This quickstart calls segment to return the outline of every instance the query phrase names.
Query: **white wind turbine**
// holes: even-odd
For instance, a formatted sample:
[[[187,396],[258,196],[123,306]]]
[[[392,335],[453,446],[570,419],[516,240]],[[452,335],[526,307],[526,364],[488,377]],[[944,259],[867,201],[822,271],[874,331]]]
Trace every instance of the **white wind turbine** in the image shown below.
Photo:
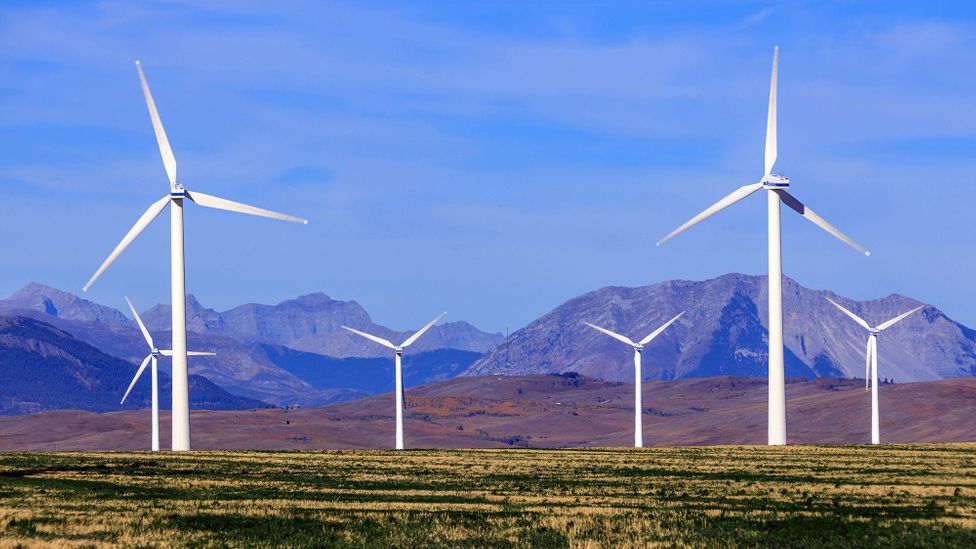
[[[626,344],[634,348],[635,388],[635,419],[634,446],[638,448],[643,447],[642,428],[642,354],[643,348],[683,315],[684,310],[676,316],[644,338],[636,343],[629,338],[585,321],[584,324]]]
[[[151,398],[152,408],[151,426],[152,434],[152,451],[159,451],[160,447],[159,438],[159,411],[158,388],[158,364],[157,360],[159,356],[173,356],[173,352],[169,350],[161,350],[156,348],[152,338],[128,297],[124,297],[150,349],[150,353],[144,359],[129,385],[120,403],[123,404],[148,364],[151,364],[151,387],[152,393]],[[203,352],[187,351],[188,356],[216,356],[211,352]]]
[[[185,189],[176,179],[176,161],[158,114],[140,63],[136,60],[136,66],[170,186],[169,194],[153,203],[123,238],[83,288],[86,292],[100,276],[158,215],[169,205],[171,214],[171,280],[172,302],[172,450],[183,451],[190,450],[189,407],[186,338],[185,283],[183,206],[184,198],[205,207],[243,213],[305,224],[306,220],[274,212]]]
[[[772,172],[777,156],[777,131],[776,110],[778,47],[775,47],[773,56],[765,150],[765,174],[759,182],[743,186],[694,217],[658,242],[658,247],[682,232],[761,189],[767,189],[768,211],[768,286],[769,313],[768,410],[768,445],[786,445],[786,412],[782,309],[782,278],[780,205],[781,201],[794,211],[865,255],[871,254],[807,207],[787,191],[791,181],[786,177]]]
[[[401,345],[396,345],[386,339],[344,326],[342,328],[393,350],[395,354],[395,380],[396,422],[395,449],[400,450],[404,449],[403,434],[403,421],[404,393],[402,371],[402,351],[413,343],[448,313],[444,312],[408,338]]]
[[[866,371],[865,380],[867,385],[870,376],[872,410],[871,419],[871,430],[872,444],[880,444],[880,436],[879,399],[878,386],[878,364],[877,337],[884,330],[923,308],[924,304],[891,319],[875,327],[871,327],[867,322],[839,304],[830,299],[826,298],[832,304],[869,332],[866,350]]]

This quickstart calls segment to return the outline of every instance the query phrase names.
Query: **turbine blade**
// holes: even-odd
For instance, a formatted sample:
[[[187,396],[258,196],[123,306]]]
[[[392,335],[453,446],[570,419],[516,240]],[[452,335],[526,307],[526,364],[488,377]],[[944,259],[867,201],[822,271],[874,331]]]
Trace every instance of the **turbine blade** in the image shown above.
[[[870,325],[864,320],[852,312],[829,298],[824,298],[828,301],[851,318],[861,326],[866,329],[870,331],[871,329]]]
[[[396,349],[396,346],[389,341],[385,339],[351,328],[345,326],[341,326],[343,329],[375,342],[391,349]]]
[[[216,353],[212,352],[207,352],[187,351],[187,356],[216,356]],[[164,356],[171,357],[173,356],[173,350],[158,350],[159,354]]]
[[[167,138],[166,134],[159,116],[140,62],[136,61],[136,66],[145,98],[164,165],[166,171],[171,185],[176,183],[176,161]]]
[[[149,346],[150,350],[154,349],[155,347],[153,340],[150,334],[144,325],[136,311],[133,305],[127,296],[125,296],[125,300],[134,316],[139,328],[141,331],[146,341]]]
[[[127,397],[133,388],[136,382],[139,378],[152,358],[151,354],[144,359],[132,380],[120,403],[120,404],[124,404]]]
[[[878,331],[883,330],[893,325],[907,317],[912,314],[920,310],[926,306],[922,305],[900,315],[883,323],[877,327]]]
[[[763,187],[762,183],[756,183],[754,184],[746,185],[734,191],[699,214],[662,239],[656,244],[659,246],[684,231],[750,195]]]
[[[247,214],[251,215],[296,223],[307,224],[307,220],[292,216],[256,207],[197,192],[192,192],[186,191],[185,196],[194,202],[202,206],[217,209]]]
[[[405,416],[407,409],[406,396],[405,398],[406,388],[403,379],[403,372],[401,367],[400,377],[401,393],[401,407]]]
[[[772,189],[779,194],[784,203],[799,214],[824,230],[868,257],[871,253],[866,250],[807,207],[792,195],[786,191],[781,189]]]
[[[765,175],[769,175],[772,171],[777,157],[777,87],[778,65],[778,45],[774,49],[770,89],[765,151]]]
[[[433,326],[448,313],[446,312],[447,311],[443,312],[430,322],[411,336],[405,341],[401,344],[401,348],[406,348],[414,342]]]
[[[645,345],[651,341],[659,335],[669,326],[680,318],[685,312],[684,310],[662,326],[647,336],[638,343],[641,345]]]
[[[877,352],[878,354],[877,345],[877,338],[871,338],[871,346],[872,370],[874,369],[875,363],[877,359]],[[871,376],[871,381],[873,385],[875,382],[875,372],[872,371]]]
[[[872,340],[870,336],[867,341],[866,352],[865,379],[865,390],[869,389],[870,379],[871,350],[871,342]]]
[[[595,325],[584,321],[584,324],[609,336],[631,346],[636,346],[637,344],[627,337],[604,328]]]
[[[168,195],[151,205],[124,237],[83,288],[86,292],[103,273],[118,257],[138,236],[163,210],[170,201],[170,197]]]

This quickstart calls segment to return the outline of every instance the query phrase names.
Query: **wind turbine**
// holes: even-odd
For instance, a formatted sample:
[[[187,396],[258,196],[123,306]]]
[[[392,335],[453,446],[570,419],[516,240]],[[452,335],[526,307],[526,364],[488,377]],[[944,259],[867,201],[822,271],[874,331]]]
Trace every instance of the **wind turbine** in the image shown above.
[[[396,411],[396,426],[395,449],[400,450],[404,449],[403,434],[403,421],[404,393],[402,371],[402,351],[414,342],[448,313],[444,312],[408,338],[401,345],[396,345],[385,339],[345,326],[340,326],[344,329],[391,349],[395,351],[395,389]]]
[[[307,220],[278,213],[185,189],[176,179],[176,161],[157,111],[139,61],[135,62],[163,162],[170,184],[170,193],[152,204],[123,238],[83,288],[86,292],[102,274],[157,216],[169,205],[171,214],[171,280],[172,302],[172,450],[183,451],[190,449],[189,410],[186,335],[185,284],[183,205],[185,199],[205,207],[231,211],[281,220],[307,224]]]
[[[635,421],[634,446],[638,448],[643,447],[642,430],[642,352],[644,347],[684,314],[684,310],[676,316],[644,338],[636,343],[627,337],[590,323],[583,322],[588,326],[597,330],[634,348],[635,386]]]
[[[781,200],[791,209],[845,243],[866,255],[871,254],[808,208],[786,190],[790,184],[789,178],[772,172],[777,156],[777,81],[778,47],[775,47],[773,56],[765,150],[765,174],[759,182],[740,187],[663,238],[657,245],[661,245],[684,231],[761,189],[767,190],[768,210],[768,286],[769,313],[768,410],[768,445],[786,445],[786,412],[782,308],[782,275],[780,207]]]
[[[925,307],[924,305],[915,308],[891,319],[875,327],[871,327],[867,322],[831,299],[825,298],[832,304],[869,332],[866,350],[866,386],[868,382],[868,371],[870,371],[870,376],[872,411],[871,419],[872,439],[872,444],[880,444],[880,430],[879,407],[877,344],[877,337],[884,330]]]
[[[144,359],[132,380],[120,403],[123,404],[148,364],[152,364],[151,373],[152,393],[151,397],[152,407],[152,451],[159,451],[160,447],[159,440],[159,413],[158,390],[158,365],[157,360],[159,356],[173,356],[173,352],[169,350],[163,350],[157,349],[152,338],[128,297],[124,297],[150,349],[150,353]],[[213,352],[203,352],[187,351],[188,356],[215,356]]]

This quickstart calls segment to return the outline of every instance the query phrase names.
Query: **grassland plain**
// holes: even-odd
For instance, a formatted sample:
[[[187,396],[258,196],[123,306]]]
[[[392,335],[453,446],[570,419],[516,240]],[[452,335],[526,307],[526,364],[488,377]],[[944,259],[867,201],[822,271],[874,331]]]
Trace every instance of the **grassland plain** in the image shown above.
[[[313,452],[90,453],[0,453],[0,546],[275,546],[574,546],[636,546],[721,547],[749,545],[846,547],[853,546],[976,547],[976,443],[951,445],[735,447],[660,447],[643,449],[331,451]]]

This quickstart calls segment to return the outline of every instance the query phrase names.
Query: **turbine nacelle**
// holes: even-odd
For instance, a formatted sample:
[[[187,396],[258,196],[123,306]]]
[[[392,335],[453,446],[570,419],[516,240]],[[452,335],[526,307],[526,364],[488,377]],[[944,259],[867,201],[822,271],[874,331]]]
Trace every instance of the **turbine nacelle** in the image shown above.
[[[180,183],[174,183],[171,185],[170,196],[171,199],[182,199],[186,197],[186,190]]]
[[[764,189],[784,189],[789,188],[790,184],[789,178],[781,174],[770,173],[762,178],[761,182]]]

